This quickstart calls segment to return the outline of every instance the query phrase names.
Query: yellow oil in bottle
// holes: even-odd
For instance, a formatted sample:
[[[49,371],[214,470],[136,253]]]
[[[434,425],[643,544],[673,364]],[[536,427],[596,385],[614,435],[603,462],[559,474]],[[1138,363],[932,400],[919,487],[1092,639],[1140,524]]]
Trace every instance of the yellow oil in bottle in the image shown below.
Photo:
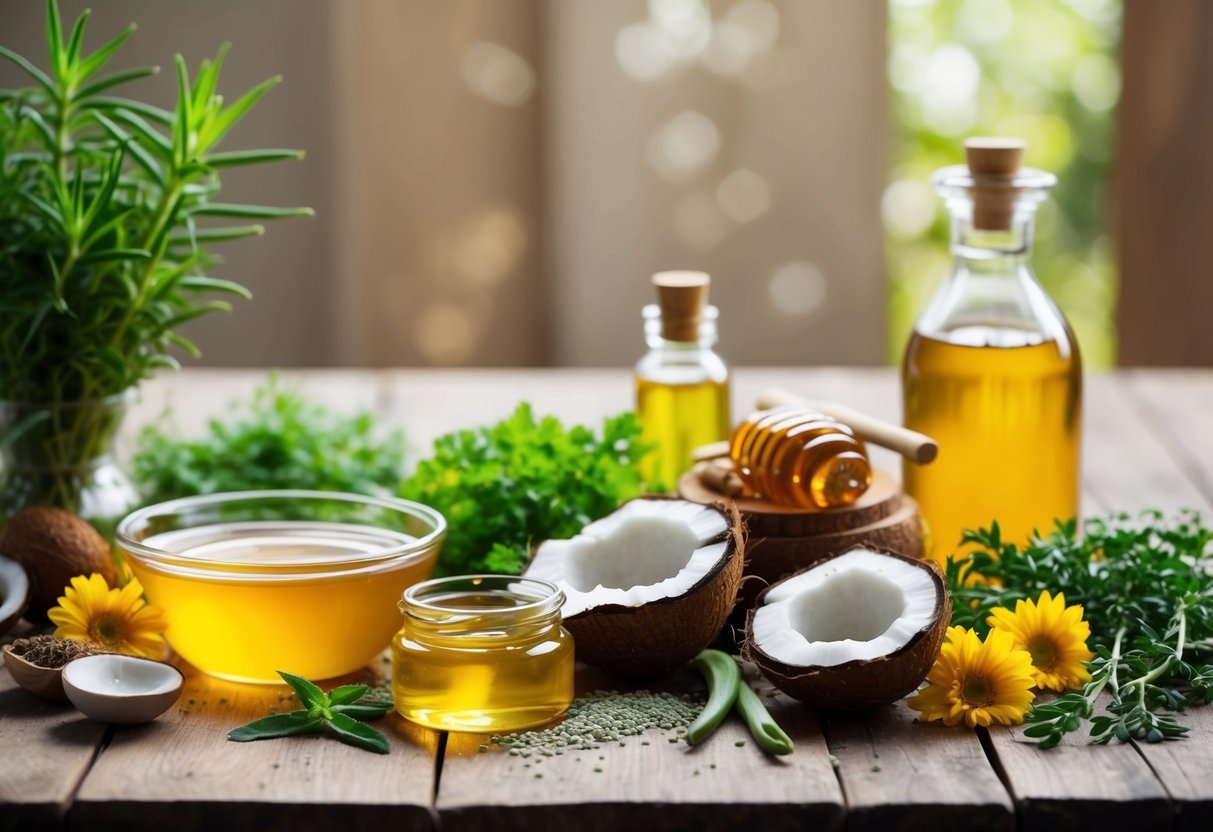
[[[378,570],[338,569],[339,565],[414,540],[405,534],[358,526],[286,521],[220,524],[147,537],[144,544],[174,553],[172,561],[153,565],[133,556],[126,559],[151,603],[162,609],[168,619],[167,640],[181,657],[204,672],[233,681],[280,683],[279,668],[313,679],[327,679],[363,668],[386,647],[399,625],[398,601],[405,588],[429,576],[433,559],[412,559]]]
[[[724,439],[729,435],[729,390],[727,381],[709,380],[685,384],[669,383],[639,376],[636,380],[637,416],[641,425],[643,442],[653,445],[655,449],[642,463],[642,471],[648,483],[674,488],[679,477],[693,465],[692,451],[697,447]]]
[[[756,413],[742,423],[734,433],[730,445],[730,454],[745,487],[746,495],[785,505],[809,509],[833,508],[852,504],[871,484],[872,472],[864,446],[849,427],[821,414],[799,408],[779,408]]]
[[[1078,514],[1080,490],[1081,371],[1079,358],[1071,337],[1068,345],[1004,327],[969,326],[947,333],[949,341],[914,333],[907,348],[903,371],[905,425],[937,439],[940,453],[934,462],[924,467],[905,462],[902,474],[907,491],[917,499],[933,540],[932,557],[941,562],[958,549],[963,528],[987,527],[997,519],[1004,540],[1025,541],[1033,530],[1051,531],[1054,518],[1067,519]]]
[[[566,712],[573,698],[574,650],[572,636],[560,625],[559,608],[564,596],[536,615],[535,600],[517,597],[511,590],[478,589],[440,592],[424,598],[420,604],[407,595],[401,606],[406,616],[404,625],[392,643],[392,692],[397,711],[408,720],[434,729],[480,733],[513,731],[546,723]],[[515,583],[520,579],[483,577],[449,580]],[[428,582],[437,585],[446,579]]]

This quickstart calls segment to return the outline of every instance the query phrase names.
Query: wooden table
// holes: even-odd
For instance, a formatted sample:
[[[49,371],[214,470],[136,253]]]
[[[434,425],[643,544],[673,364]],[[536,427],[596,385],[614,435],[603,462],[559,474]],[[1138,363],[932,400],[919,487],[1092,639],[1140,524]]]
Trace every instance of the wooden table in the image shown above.
[[[224,684],[192,673],[180,703],[156,723],[115,729],[90,722],[68,707],[44,704],[16,689],[6,671],[0,675],[0,828],[71,828],[430,829],[758,829],[1053,829],[1083,827],[1209,829],[1213,821],[1213,709],[1196,709],[1182,718],[1193,730],[1186,740],[1164,744],[1088,747],[1076,741],[1042,753],[1012,730],[970,731],[918,725],[903,704],[860,717],[822,717],[779,697],[772,709],[796,741],[797,752],[783,760],[763,757],[733,721],[696,750],[661,742],[602,748],[599,761],[555,757],[530,767],[499,750],[478,754],[478,739],[417,729],[392,716],[385,723],[394,748],[389,756],[372,755],[325,739],[299,738],[241,745],[225,742],[226,731],[275,707],[285,690]],[[1089,378],[1086,396],[1084,511],[1213,506],[1213,371],[1136,371]],[[370,408],[406,429],[411,448],[422,449],[440,432],[500,419],[522,398],[566,419],[592,422],[631,405],[630,375],[621,370],[553,370],[549,371],[330,371],[286,375],[332,406]],[[750,403],[761,388],[776,383],[895,418],[898,406],[897,377],[889,370],[822,369],[736,371],[735,413]],[[169,401],[183,430],[194,431],[265,377],[255,372],[189,371],[150,383],[127,428],[158,418]],[[876,464],[896,471],[895,459],[877,450]],[[603,684],[586,676],[583,688]]]

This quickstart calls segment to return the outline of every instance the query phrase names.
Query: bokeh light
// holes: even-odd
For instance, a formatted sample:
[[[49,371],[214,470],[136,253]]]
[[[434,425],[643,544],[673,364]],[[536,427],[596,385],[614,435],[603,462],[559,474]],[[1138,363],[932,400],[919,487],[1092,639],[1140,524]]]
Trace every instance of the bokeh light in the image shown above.
[[[1025,164],[1056,172],[1060,183],[1038,214],[1034,269],[1074,326],[1088,368],[1108,367],[1114,362],[1116,282],[1114,249],[1109,238],[1113,112],[1120,96],[1120,73],[1116,58],[1121,20],[1121,0],[893,0],[889,3],[888,67],[895,138],[892,167],[882,201],[889,278],[890,360],[899,361],[914,320],[950,268],[946,210],[925,184],[935,168],[963,162],[962,139],[970,135],[1011,135],[1029,143]]]

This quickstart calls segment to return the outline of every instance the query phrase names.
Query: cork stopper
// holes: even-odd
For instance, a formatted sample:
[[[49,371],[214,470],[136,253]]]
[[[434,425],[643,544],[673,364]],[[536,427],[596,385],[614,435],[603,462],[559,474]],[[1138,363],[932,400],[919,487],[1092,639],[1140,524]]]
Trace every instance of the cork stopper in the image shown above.
[[[653,274],[652,283],[657,288],[662,318],[662,338],[668,341],[681,342],[699,341],[700,324],[707,301],[710,277],[707,273],[696,271],[666,271]]]
[[[974,180],[971,190],[973,202],[973,227],[980,230],[1006,230],[1011,228],[1014,211],[1014,205],[1020,189],[1011,184],[1021,166],[1026,146],[1024,141],[1012,138],[970,138],[964,144],[967,167]]]

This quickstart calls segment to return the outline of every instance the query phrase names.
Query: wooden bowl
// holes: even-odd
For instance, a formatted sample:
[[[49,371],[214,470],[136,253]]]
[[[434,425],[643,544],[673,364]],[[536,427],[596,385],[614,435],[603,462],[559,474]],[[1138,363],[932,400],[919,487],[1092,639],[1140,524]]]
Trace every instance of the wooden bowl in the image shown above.
[[[66,702],[67,698],[62,681],[62,668],[46,668],[35,664],[12,652],[11,646],[6,645],[3,649],[4,664],[18,685],[35,696],[51,701]]]

